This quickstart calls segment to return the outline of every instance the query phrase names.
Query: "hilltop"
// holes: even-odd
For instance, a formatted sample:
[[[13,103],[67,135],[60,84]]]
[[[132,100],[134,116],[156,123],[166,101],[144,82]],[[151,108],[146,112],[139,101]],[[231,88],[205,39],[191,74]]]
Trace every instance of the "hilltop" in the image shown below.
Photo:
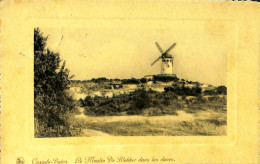
[[[73,93],[76,100],[83,99],[88,96],[93,97],[105,97],[110,98],[114,96],[117,96],[121,94],[129,94],[134,91],[139,89],[143,89],[147,91],[150,90],[161,93],[166,91],[166,92],[171,90],[174,88],[179,88],[179,90],[191,89],[192,90],[196,89],[204,98],[209,97],[212,95],[226,95],[227,90],[225,86],[215,86],[213,85],[190,81],[182,79],[174,78],[176,79],[163,79],[165,80],[157,79],[148,79],[144,78],[138,79],[133,78],[131,79],[108,79],[104,78],[100,78],[82,81],[78,80],[72,80],[70,86],[70,91]],[[187,93],[186,96],[196,96],[196,93]]]

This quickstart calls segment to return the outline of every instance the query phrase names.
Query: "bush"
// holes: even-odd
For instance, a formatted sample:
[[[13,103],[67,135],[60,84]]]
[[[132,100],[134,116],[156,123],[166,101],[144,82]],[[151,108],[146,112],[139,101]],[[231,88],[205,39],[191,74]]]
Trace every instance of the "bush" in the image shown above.
[[[79,106],[81,107],[85,106],[85,103],[83,99],[81,97],[78,102],[79,102]]]
[[[216,90],[217,94],[222,94],[227,95],[227,90],[226,86],[221,86],[217,87],[217,92]]]
[[[133,92],[128,95],[129,94],[126,94],[115,96],[111,98],[97,97],[94,98],[88,97],[85,98],[84,102],[86,109],[84,113],[86,114],[93,115],[93,112],[96,116],[105,115],[120,115],[120,113],[137,114],[141,114],[143,109],[149,108],[153,104],[152,100],[152,96],[149,96],[154,93],[151,91],[146,91],[141,89]],[[156,99],[153,103],[159,103]]]
[[[140,112],[142,109],[150,107],[152,103],[152,101],[148,94],[145,90],[141,89],[137,90],[133,93],[134,95],[133,97],[132,110],[136,111],[133,113],[140,113]]]
[[[124,84],[139,84],[140,83],[138,79],[133,78],[131,79],[125,79],[121,82]]]
[[[194,87],[192,88],[181,86],[183,87],[176,87],[170,86],[172,87],[165,87],[164,89],[166,93],[168,92],[172,92],[178,95],[191,96],[197,96],[201,94],[201,88],[197,86],[198,87]]]
[[[108,81],[110,80],[104,77],[101,77],[96,79],[94,78],[92,78],[91,81],[97,83]]]
[[[147,81],[147,79],[143,78],[141,78],[140,81],[142,83],[146,83]]]
[[[180,80],[176,77],[172,76],[154,76],[154,81],[170,82],[171,81],[177,81]]]
[[[226,95],[227,93],[227,88],[224,86],[218,86],[217,88],[205,90],[204,93],[206,95],[216,95],[221,94]]]
[[[89,96],[87,96],[84,100],[85,107],[86,106],[95,106],[95,102],[94,99]]]
[[[159,101],[157,100],[153,100],[153,105],[155,105],[155,106],[159,104]]]
[[[170,100],[163,100],[163,104],[166,106],[169,106],[170,104]]]

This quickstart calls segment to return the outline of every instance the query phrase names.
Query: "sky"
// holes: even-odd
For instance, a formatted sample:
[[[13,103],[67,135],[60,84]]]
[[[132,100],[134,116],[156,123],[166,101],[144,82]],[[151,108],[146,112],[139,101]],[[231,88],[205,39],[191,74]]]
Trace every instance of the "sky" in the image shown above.
[[[151,67],[152,62],[159,57],[160,53],[155,45],[156,40],[160,44],[163,50],[168,49],[173,43],[177,43],[170,53],[174,56],[173,71],[179,78],[183,78],[187,80],[194,81],[216,85],[226,85],[226,78],[227,58],[234,46],[234,34],[232,26],[226,22],[216,21],[172,21],[168,20],[162,21],[138,21],[128,20],[113,23],[109,22],[97,23],[95,26],[75,27],[40,28],[44,35],[48,35],[47,47],[56,52],[60,53],[61,59],[66,60],[66,64],[70,71],[70,73],[75,75],[74,79],[83,80],[102,77],[111,78],[141,78],[147,75],[159,74],[161,65],[160,61]]]

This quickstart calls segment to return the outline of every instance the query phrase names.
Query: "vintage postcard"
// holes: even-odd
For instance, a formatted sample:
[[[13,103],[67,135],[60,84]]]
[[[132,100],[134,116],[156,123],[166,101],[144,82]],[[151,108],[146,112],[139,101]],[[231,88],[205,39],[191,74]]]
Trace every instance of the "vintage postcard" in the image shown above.
[[[19,164],[104,163],[259,163],[258,132],[258,94],[260,35],[259,5],[255,2],[163,1],[104,1],[71,1],[1,1],[1,66],[2,160],[2,164],[13,163]]]

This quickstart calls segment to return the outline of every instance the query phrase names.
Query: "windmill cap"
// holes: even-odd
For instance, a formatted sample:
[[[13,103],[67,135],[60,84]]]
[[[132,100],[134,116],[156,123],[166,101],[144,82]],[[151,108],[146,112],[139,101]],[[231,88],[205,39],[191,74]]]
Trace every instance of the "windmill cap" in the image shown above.
[[[164,57],[167,58],[172,58],[172,55],[168,54],[165,54]]]

